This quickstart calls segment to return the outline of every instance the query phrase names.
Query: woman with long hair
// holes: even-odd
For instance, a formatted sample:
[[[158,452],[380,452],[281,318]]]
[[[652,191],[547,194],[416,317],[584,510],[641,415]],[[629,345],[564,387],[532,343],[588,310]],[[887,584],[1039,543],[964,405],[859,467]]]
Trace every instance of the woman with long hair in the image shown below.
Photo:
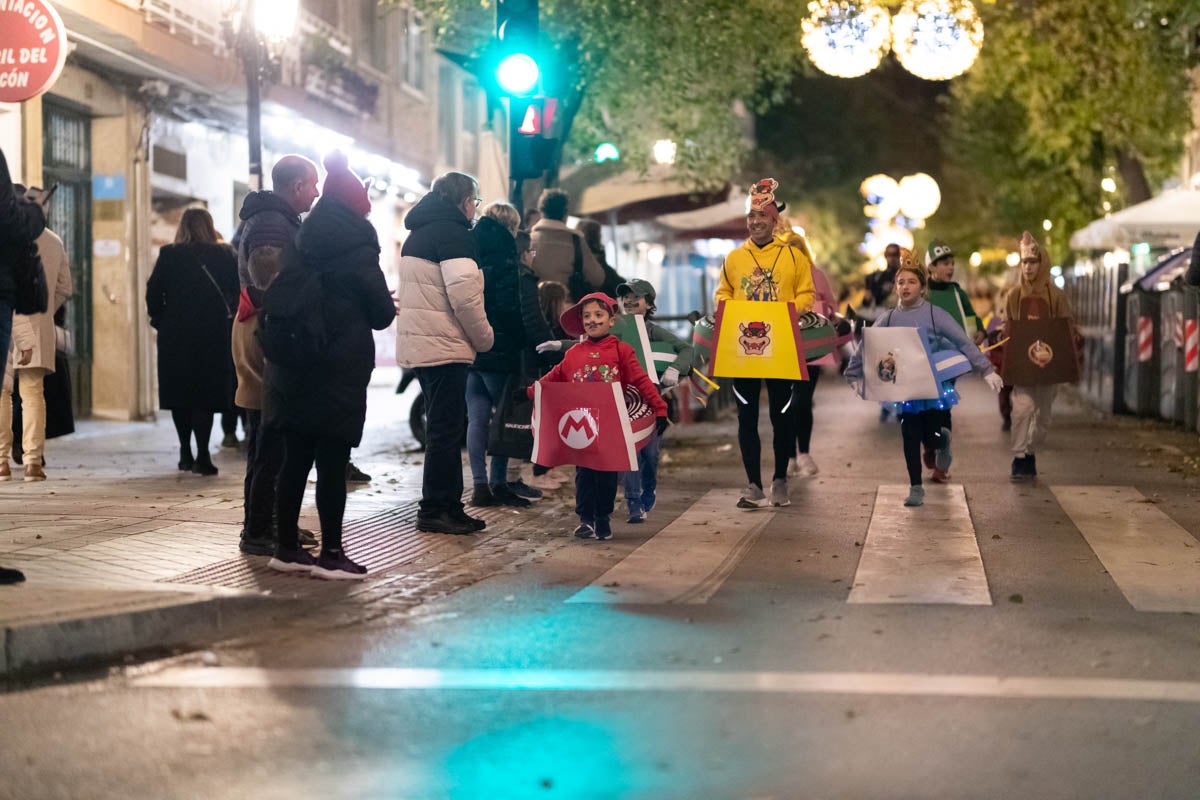
[[[220,242],[211,216],[206,209],[194,208],[184,212],[173,244],[163,247],[147,284],[146,301],[151,325],[157,330],[159,407],[170,410],[180,443],[178,469],[208,476],[218,473],[208,450],[214,414],[232,410],[235,375],[231,352],[231,324],[239,293],[236,255],[230,247]],[[191,443],[194,436],[196,451],[193,456]]]

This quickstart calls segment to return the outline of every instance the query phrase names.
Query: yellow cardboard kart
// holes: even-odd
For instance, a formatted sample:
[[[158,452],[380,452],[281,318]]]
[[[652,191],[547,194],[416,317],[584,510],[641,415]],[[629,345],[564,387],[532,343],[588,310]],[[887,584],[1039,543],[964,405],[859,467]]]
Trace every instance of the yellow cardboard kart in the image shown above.
[[[790,380],[809,380],[808,372],[796,309],[793,303],[732,300],[720,302],[715,315],[712,368],[712,376],[731,378],[768,378]]]

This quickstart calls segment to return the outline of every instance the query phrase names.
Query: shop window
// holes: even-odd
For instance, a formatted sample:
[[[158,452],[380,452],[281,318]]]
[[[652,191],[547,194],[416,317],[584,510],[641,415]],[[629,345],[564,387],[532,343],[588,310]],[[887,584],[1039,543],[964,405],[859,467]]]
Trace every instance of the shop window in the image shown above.
[[[389,9],[380,5],[376,0],[359,0],[360,10],[360,40],[359,53],[361,60],[381,72],[388,72],[388,23]]]
[[[423,92],[426,88],[426,66],[428,53],[426,40],[420,15],[413,9],[409,8],[405,12],[403,79],[406,84],[412,88]]]

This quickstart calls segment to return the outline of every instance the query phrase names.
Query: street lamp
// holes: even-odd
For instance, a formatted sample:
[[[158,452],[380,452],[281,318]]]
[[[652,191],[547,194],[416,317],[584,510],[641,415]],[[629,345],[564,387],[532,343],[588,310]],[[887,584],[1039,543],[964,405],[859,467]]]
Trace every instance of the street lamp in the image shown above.
[[[270,62],[270,46],[277,46],[292,35],[296,27],[299,11],[299,0],[245,0],[237,19],[236,49],[243,63],[247,89],[247,131],[249,158],[249,189],[256,192],[263,188],[261,124],[261,90],[263,69]]]

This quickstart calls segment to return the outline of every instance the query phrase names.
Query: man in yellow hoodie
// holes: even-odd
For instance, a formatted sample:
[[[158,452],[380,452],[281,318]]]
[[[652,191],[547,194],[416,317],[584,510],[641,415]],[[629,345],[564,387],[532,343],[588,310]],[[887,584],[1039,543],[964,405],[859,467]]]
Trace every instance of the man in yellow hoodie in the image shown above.
[[[780,231],[780,217],[785,205],[774,198],[779,182],[766,178],[751,186],[746,218],[749,238],[726,257],[715,299],[717,304],[725,300],[741,300],[794,303],[798,312],[808,311],[813,304],[814,290],[810,260],[805,252],[787,243],[792,231]],[[739,443],[748,483],[738,502],[738,508],[752,509],[760,507],[766,499],[761,473],[761,444],[758,433],[760,397],[763,378],[738,378],[733,381],[738,398]],[[792,395],[792,380],[766,379],[775,461],[770,503],[775,506],[788,506],[787,462],[794,452],[794,426],[791,416],[784,412]]]

